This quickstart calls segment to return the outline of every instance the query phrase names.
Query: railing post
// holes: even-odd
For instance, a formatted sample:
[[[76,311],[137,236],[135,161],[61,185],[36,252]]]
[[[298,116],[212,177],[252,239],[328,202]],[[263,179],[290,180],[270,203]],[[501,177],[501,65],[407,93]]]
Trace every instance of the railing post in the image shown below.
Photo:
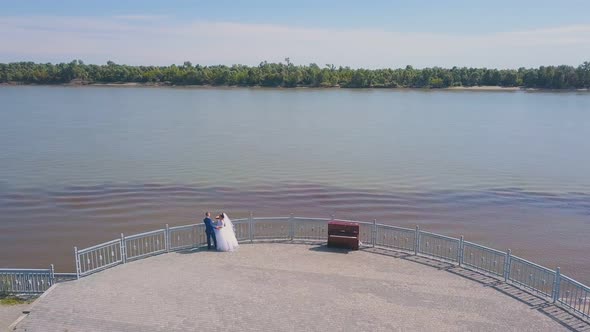
[[[249,238],[251,244],[253,241],[253,212],[250,212],[249,221],[248,220],[249,228]]]
[[[80,263],[79,259],[78,250],[76,246],[74,246],[75,261],[76,271],[76,276],[78,280],[80,277]]]
[[[509,248],[506,253],[505,259],[504,274],[504,279],[506,283],[509,279],[510,277],[511,255],[511,251]]]
[[[417,255],[419,251],[420,242],[420,238],[419,233],[420,232],[419,227],[420,226],[416,225],[415,232],[414,250],[414,255]]]
[[[373,221],[372,232],[372,247],[374,248],[376,244],[377,231],[376,222],[377,222],[375,218]]]
[[[54,266],[52,263],[50,266],[50,275],[49,286],[53,285],[55,282],[55,271]]]
[[[125,244],[125,238],[123,233],[121,233],[120,236],[121,240],[120,244],[121,250],[121,259],[123,264],[127,263],[126,262],[127,256],[127,252]]]
[[[555,273],[555,278],[552,291],[552,298],[554,304],[559,298],[560,294],[560,282],[561,280],[560,267],[557,267]]]
[[[290,214],[289,225],[289,237],[292,242],[294,239],[295,228],[295,224],[294,215],[292,214]]]
[[[170,237],[169,224],[166,224],[165,229],[165,244],[166,252],[169,253],[170,251]]]
[[[465,236],[461,235],[458,249],[458,263],[460,267],[463,265],[464,253],[464,237]]]

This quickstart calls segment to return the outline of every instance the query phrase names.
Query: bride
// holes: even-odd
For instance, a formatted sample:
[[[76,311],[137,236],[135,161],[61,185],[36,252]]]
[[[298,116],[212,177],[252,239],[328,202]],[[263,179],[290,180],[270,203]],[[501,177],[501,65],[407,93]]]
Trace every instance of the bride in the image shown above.
[[[238,248],[238,242],[236,238],[235,233],[234,227],[229,217],[224,213],[222,213],[215,218],[218,220],[215,230],[215,233],[218,251],[233,251]]]

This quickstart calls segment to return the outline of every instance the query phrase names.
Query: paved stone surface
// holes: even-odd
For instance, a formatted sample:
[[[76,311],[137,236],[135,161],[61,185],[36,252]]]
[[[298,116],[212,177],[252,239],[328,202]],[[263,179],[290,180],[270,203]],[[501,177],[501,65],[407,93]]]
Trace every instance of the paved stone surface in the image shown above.
[[[535,309],[490,287],[451,273],[411,261],[363,251],[351,252],[332,251],[320,246],[287,244],[245,244],[237,252],[223,253],[200,251],[189,253],[172,253],[125,264],[76,281],[60,284],[36,304],[30,315],[17,326],[18,331],[226,331],[537,331],[557,331],[566,330],[563,326]]]
[[[20,304],[18,305],[0,305],[0,331],[4,332],[8,330],[8,328],[15,320],[19,318],[22,313],[22,311],[27,309],[31,304]]]

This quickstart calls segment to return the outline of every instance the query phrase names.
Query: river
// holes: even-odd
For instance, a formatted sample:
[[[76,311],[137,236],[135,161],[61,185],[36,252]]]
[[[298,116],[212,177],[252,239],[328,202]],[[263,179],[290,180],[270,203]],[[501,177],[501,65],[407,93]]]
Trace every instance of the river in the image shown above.
[[[45,267],[54,262],[59,272],[73,271],[73,245],[84,247],[128,234],[161,227],[200,222],[204,210],[225,211],[232,217],[245,217],[251,210],[256,216],[295,215],[357,219],[425,229],[454,236],[464,235],[466,239],[513,253],[552,268],[560,266],[563,273],[590,284],[590,94],[586,92],[501,92],[410,90],[183,88],[152,88],[0,86],[0,267]]]

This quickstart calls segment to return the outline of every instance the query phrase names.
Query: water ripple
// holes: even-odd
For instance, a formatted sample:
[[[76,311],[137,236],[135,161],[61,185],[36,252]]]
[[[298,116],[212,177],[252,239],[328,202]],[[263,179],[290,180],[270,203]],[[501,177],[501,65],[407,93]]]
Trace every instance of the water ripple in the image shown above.
[[[515,187],[493,187],[486,190],[390,191],[331,186],[317,183],[296,183],[288,182],[239,187],[200,184],[156,183],[122,184],[111,183],[69,186],[58,188],[17,189],[0,186],[0,242],[4,253],[0,258],[0,265],[46,264],[46,256],[57,257],[54,262],[63,269],[70,270],[69,254],[73,245],[88,245],[109,239],[121,232],[136,232],[160,227],[164,224],[180,225],[199,221],[204,210],[225,211],[236,217],[246,217],[251,210],[260,216],[285,215],[291,214],[328,217],[333,214],[346,218],[370,221],[377,218],[380,222],[409,227],[419,224],[423,228],[455,236],[462,234],[496,248],[511,247],[533,259],[549,265],[567,261],[562,267],[581,279],[590,271],[590,258],[581,255],[573,261],[568,253],[583,249],[590,234],[590,194],[580,192],[556,193],[527,190]],[[18,253],[23,247],[17,243],[26,243],[29,250],[43,252],[43,256],[32,255],[24,257]],[[32,228],[36,231],[35,242],[30,242]]]

